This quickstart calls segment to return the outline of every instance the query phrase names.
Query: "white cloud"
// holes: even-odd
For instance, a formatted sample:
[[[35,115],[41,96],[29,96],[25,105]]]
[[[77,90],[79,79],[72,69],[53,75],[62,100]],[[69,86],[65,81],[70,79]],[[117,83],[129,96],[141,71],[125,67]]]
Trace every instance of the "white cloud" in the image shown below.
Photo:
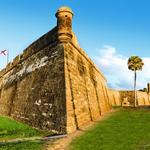
[[[128,57],[126,57],[120,54],[118,54],[116,48],[107,45],[100,49],[99,52],[99,56],[97,56],[94,58],[95,62],[102,72],[103,72],[107,79],[108,83],[111,88],[120,89],[133,89],[133,84],[134,74],[132,71],[128,70],[127,63]],[[138,71],[137,76],[137,88],[140,89],[146,87],[148,82],[150,82],[150,57],[143,57],[144,66],[142,71]]]

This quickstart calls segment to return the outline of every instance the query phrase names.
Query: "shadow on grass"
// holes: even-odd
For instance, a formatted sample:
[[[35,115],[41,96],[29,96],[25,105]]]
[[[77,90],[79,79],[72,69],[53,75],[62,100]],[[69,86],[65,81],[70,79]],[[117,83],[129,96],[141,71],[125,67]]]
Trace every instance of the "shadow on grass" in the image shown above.
[[[0,150],[42,150],[44,146],[44,142],[38,141],[33,141],[35,142],[31,141],[33,142],[24,142],[16,143],[6,144],[0,145]]]

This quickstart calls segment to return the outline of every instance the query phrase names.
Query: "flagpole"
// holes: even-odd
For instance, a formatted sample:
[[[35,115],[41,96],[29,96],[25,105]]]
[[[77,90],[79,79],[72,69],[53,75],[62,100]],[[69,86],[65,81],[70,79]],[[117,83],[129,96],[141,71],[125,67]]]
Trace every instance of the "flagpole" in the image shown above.
[[[9,62],[9,49],[7,49],[7,65]]]

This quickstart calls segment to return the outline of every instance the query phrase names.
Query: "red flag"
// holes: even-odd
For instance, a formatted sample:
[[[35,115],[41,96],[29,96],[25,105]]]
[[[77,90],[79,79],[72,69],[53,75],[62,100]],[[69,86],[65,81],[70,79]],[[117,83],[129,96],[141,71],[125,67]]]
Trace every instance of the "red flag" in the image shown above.
[[[0,55],[2,55],[6,56],[7,54],[7,50],[1,50],[0,53]]]

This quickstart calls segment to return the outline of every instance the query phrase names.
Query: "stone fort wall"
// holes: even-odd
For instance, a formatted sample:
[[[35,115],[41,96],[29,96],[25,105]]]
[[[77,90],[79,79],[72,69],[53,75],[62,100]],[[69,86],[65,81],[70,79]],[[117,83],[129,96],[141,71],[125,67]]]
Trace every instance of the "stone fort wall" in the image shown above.
[[[5,115],[24,122],[34,127],[46,130],[51,130],[57,133],[69,133],[74,131],[82,126],[98,119],[102,115],[111,109],[111,104],[110,106],[107,84],[105,78],[90,59],[80,47],[78,43],[75,35],[72,31],[72,21],[73,13],[69,8],[63,7],[56,12],[57,22],[57,26],[49,32],[44,35],[24,50],[22,54],[19,55],[0,72],[0,114]]]
[[[121,91],[117,90],[109,89],[109,96],[110,94],[109,100],[112,106],[134,106],[134,91],[126,91],[128,90]],[[140,106],[149,106],[150,104],[150,93],[146,92],[138,91],[136,91],[137,104]]]
[[[0,72],[0,115],[5,115],[24,122],[34,127],[46,130],[51,130],[57,133],[70,133],[91,122],[99,119],[101,115],[103,115],[110,110],[112,105],[121,106],[124,98],[128,97],[129,102],[132,100],[133,92],[112,90],[108,88],[106,79],[79,45],[76,37],[72,30],[72,21],[73,13],[70,8],[62,7],[56,12],[57,22],[57,26],[33,43],[27,48],[2,70]],[[138,92],[138,100],[140,105],[149,105],[146,93]]]
[[[67,113],[67,130],[69,131],[73,131],[87,123],[89,123],[92,121],[98,120],[100,116],[104,114],[111,109],[111,106],[109,102],[108,91],[107,87],[106,80],[99,70],[97,69],[93,63],[84,52],[82,49],[78,48],[72,43],[67,43],[69,44],[65,44],[65,78],[67,90],[66,88]]]
[[[109,93],[109,100],[112,106],[121,106],[122,102],[122,98],[119,91],[117,90],[112,89],[108,89]]]
[[[139,106],[142,105],[140,106],[144,105],[142,106],[146,105],[150,105],[149,93],[140,91],[138,91],[136,92],[137,102]],[[122,99],[121,99],[123,103],[124,98],[127,98],[128,102],[129,100],[130,105],[134,105],[134,91],[120,91],[120,94]]]
[[[33,126],[44,130],[49,129],[60,132],[66,132],[66,106],[65,91],[64,68],[64,52],[63,45],[54,43],[48,38],[52,38],[55,35],[53,31],[48,33],[41,38],[26,49],[23,53],[15,58],[13,62],[8,65],[5,69],[1,71],[0,75],[0,114],[9,116],[21,121],[25,122]]]

